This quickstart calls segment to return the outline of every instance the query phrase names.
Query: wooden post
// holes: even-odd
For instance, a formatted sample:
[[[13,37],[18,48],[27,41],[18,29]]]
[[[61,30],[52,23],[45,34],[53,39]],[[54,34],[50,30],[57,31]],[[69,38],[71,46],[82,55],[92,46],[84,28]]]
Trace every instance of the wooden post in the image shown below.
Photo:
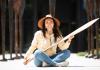
[[[34,34],[37,30],[37,22],[38,18],[37,14],[38,16],[37,11],[38,9],[37,8],[38,4],[37,6],[37,0],[33,0],[33,11],[34,9],[33,16],[34,14],[33,19],[33,26],[34,24],[33,29],[34,33],[33,31]]]
[[[19,4],[15,4],[19,2],[16,2],[16,0],[12,0],[12,7],[14,14],[14,46],[16,57],[14,58],[18,58],[18,23],[17,14],[19,14],[15,12],[18,12]],[[18,7],[17,8],[17,6],[18,6]]]
[[[53,16],[55,16],[55,10],[56,6],[55,8],[56,4],[56,0],[49,0],[49,13]]]
[[[5,31],[6,19],[6,0],[2,0],[0,1],[1,5],[1,28],[2,32],[1,30],[2,34],[1,32],[2,36],[1,34],[2,38],[2,49],[3,61],[4,61],[8,60],[5,58]]]
[[[0,24],[0,46],[1,46],[1,38],[2,38],[1,35],[1,31],[2,33],[1,28],[1,22]],[[1,21],[1,8],[0,10],[0,23]],[[0,48],[0,54],[2,51],[2,47],[1,47]],[[0,1],[0,3],[1,3],[1,2]],[[0,5],[0,7],[1,7],[1,6]]]
[[[18,56],[18,52],[20,52],[20,56],[23,57],[22,54],[22,48],[23,44],[22,46],[23,42],[23,29],[22,25],[23,27],[22,22],[22,18],[24,10],[25,4],[25,0],[14,0],[13,3],[13,8],[15,16],[15,50],[16,58],[21,58],[19,57]]]
[[[19,47],[20,57],[23,58],[22,53],[23,41],[23,16],[25,5],[25,0],[21,0],[21,6],[19,16]]]
[[[91,26],[88,30],[88,53],[87,57],[93,57],[94,55],[94,38],[93,34],[94,36],[93,27],[95,26]],[[94,7],[94,3],[93,0],[87,0],[87,13],[88,21],[92,20],[93,18]],[[92,50],[92,55],[91,53]]]
[[[9,34],[10,39],[9,37],[10,43],[10,59],[14,59],[12,57],[12,53],[14,45],[14,24],[13,11],[12,4],[13,4],[12,0],[8,0],[8,4],[9,14],[9,28],[10,36]]]
[[[87,58],[90,53],[91,47],[91,43],[90,36],[91,34],[90,29],[92,28],[88,28],[88,38],[87,36],[88,42],[88,55],[86,56]],[[89,3],[90,2],[86,1],[86,6],[87,8],[86,9],[88,21],[90,20],[89,9],[88,11],[89,7],[88,5]]]
[[[100,21],[99,21],[95,24],[96,34],[96,58],[95,56],[96,59],[100,58],[99,53],[99,48],[100,44],[99,46],[100,41],[98,40],[99,36],[99,28],[100,26],[99,25]],[[95,17],[98,17],[96,18],[100,17],[100,0],[95,0],[95,15],[96,13]]]

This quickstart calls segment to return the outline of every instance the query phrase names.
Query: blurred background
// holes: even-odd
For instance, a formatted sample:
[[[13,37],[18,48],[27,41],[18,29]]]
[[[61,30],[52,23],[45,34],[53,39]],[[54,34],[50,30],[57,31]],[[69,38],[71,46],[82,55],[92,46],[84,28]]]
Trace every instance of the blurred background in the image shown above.
[[[0,54],[3,55],[3,60],[7,59],[5,57],[6,52],[7,53],[10,54],[10,59],[12,59],[12,54],[15,53],[16,55],[15,59],[16,58],[19,58],[18,54],[20,54],[20,57],[23,57],[22,53],[25,53],[28,49],[29,48],[31,43],[34,36],[34,34],[39,28],[37,27],[37,23],[39,19],[50,13],[51,14],[55,17],[59,19],[61,21],[61,25],[60,28],[63,35],[64,36],[66,36],[67,35],[81,26],[85,24],[91,20],[95,19],[96,18],[100,18],[100,0],[0,0],[0,37]],[[86,52],[88,53],[86,57],[92,57],[96,56],[96,58],[99,58],[100,56],[99,51],[100,53],[100,20],[94,24],[94,25],[80,33],[76,35],[70,46],[69,51],[70,49],[72,53],[82,52]]]

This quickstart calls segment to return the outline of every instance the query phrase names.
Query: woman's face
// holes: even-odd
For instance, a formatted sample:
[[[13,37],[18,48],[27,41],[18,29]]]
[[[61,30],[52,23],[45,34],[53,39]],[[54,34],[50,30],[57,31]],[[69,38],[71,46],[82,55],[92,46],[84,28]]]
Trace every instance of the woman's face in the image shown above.
[[[49,32],[50,31],[53,29],[54,25],[53,19],[49,18],[48,17],[45,21],[45,26]]]

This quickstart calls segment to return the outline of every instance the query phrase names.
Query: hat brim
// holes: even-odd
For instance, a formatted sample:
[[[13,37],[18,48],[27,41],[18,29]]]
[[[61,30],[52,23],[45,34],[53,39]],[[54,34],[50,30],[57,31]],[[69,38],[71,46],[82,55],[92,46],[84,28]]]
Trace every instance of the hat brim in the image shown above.
[[[47,18],[49,17],[45,17],[41,18],[38,22],[38,26],[41,30],[43,28],[42,25],[43,25],[43,21]],[[57,26],[59,27],[60,25],[60,21],[56,18],[52,17],[53,20],[54,18],[54,22],[55,21]],[[51,18],[51,17],[50,16],[50,18]]]

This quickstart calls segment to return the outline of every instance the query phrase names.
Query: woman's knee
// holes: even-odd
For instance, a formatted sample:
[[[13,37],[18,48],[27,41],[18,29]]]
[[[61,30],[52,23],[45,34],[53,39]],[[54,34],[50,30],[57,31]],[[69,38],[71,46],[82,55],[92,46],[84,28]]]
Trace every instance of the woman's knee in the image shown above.
[[[37,57],[41,54],[43,53],[39,50],[37,50],[34,52],[34,56]]]
[[[63,50],[64,53],[66,58],[70,57],[70,52],[71,54],[70,50]]]

